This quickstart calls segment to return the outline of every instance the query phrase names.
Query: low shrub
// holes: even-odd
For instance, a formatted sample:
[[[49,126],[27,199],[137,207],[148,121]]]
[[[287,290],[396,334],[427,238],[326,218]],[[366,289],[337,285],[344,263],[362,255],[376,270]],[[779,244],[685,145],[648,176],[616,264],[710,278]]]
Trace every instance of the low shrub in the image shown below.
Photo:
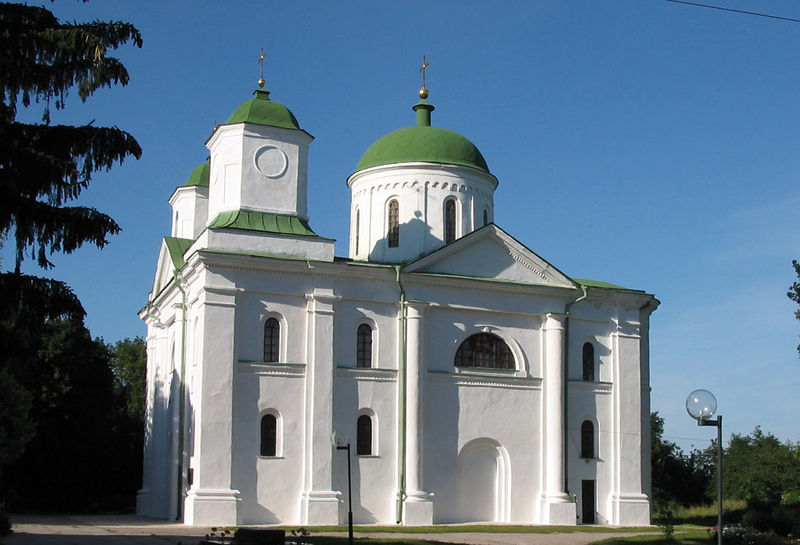
[[[735,525],[723,527],[722,540],[725,545],[785,545],[798,542],[795,540],[788,540],[772,532],[762,532],[750,527]],[[716,543],[717,537],[717,527],[708,529],[709,536],[713,543]]]

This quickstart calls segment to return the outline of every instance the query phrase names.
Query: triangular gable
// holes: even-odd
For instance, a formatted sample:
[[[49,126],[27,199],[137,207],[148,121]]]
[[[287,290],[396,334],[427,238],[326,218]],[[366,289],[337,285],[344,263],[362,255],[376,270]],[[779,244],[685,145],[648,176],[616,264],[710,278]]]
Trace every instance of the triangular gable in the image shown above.
[[[164,237],[160,248],[152,294],[154,297],[173,279],[175,269],[181,269],[185,263],[184,254],[194,241],[190,239],[186,239],[174,237]]]
[[[441,248],[410,263],[403,268],[404,272],[425,273],[496,280],[559,287],[573,288],[577,286],[570,278],[494,224],[489,224]]]

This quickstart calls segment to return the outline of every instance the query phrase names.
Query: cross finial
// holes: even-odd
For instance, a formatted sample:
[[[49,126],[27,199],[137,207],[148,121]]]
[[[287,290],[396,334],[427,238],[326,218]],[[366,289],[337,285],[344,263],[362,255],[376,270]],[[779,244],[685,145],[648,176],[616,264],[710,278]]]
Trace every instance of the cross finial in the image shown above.
[[[258,80],[258,84],[260,88],[264,88],[265,84],[264,73],[264,61],[266,54],[263,48],[261,48],[260,56],[258,61],[260,65],[260,79]]]
[[[422,87],[419,92],[419,96],[423,99],[428,98],[428,91],[426,85],[426,71],[429,65],[425,55],[423,55],[423,63],[419,69],[422,74]]]

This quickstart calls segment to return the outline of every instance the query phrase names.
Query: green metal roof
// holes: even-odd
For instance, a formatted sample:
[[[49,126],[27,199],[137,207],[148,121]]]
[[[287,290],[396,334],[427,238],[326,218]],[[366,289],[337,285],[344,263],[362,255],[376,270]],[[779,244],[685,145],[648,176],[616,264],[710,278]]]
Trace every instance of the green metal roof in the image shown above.
[[[175,237],[164,237],[164,240],[170,255],[170,257],[176,269],[181,269],[185,264],[184,254],[194,242],[194,240]]]
[[[208,187],[209,183],[210,171],[209,162],[208,160],[195,168],[190,175],[184,186],[197,186]]]
[[[430,125],[430,114],[434,107],[423,99],[414,106],[417,116],[417,125],[396,130],[375,141],[364,153],[356,168],[356,172],[367,168],[390,164],[413,162],[426,162],[467,166],[489,173],[489,168],[483,156],[474,144],[464,137],[453,131]]]
[[[312,231],[307,222],[295,216],[272,213],[241,210],[222,212],[209,224],[209,228],[226,228],[291,235],[308,236],[317,237],[316,233]]]
[[[269,91],[262,89],[257,89],[254,93],[254,98],[240,104],[226,122],[226,124],[240,123],[244,122],[285,128],[290,129],[300,129],[298,121],[289,109],[283,105],[269,99]]]
[[[573,278],[572,280],[577,283],[583,286],[588,287],[606,289],[612,289],[630,291],[642,291],[623,287],[618,285],[600,281],[588,279],[583,279]]]

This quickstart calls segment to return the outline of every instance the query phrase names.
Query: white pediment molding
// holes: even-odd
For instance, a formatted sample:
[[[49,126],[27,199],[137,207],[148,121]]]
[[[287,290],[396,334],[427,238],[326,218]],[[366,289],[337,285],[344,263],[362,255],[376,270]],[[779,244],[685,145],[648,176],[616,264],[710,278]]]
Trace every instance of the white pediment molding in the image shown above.
[[[551,264],[494,224],[490,224],[449,244],[415,260],[405,266],[402,270],[407,273],[419,272],[479,278],[564,288],[573,288],[578,287],[571,279]]]

